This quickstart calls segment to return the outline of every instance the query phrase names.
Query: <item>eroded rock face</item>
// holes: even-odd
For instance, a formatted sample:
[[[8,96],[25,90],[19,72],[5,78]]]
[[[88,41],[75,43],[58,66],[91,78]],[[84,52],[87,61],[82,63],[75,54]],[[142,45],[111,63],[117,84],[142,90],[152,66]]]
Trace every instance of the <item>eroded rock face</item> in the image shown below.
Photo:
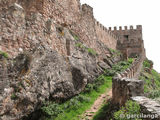
[[[142,113],[145,115],[151,115],[147,117],[148,116],[145,116],[147,120],[151,120],[152,119],[156,120],[160,120],[160,104],[158,102],[143,96],[138,96],[130,98],[135,101],[139,104],[140,104]]]
[[[55,99],[67,99],[81,92],[85,88],[86,84],[92,82],[106,69],[111,67],[108,63],[114,64],[115,60],[108,59],[106,54],[110,56],[106,45],[99,41],[98,40],[95,32],[93,15],[90,7],[86,5],[83,6],[82,17],[83,19],[74,25],[70,25],[74,19],[77,20],[76,14],[72,13],[72,11],[63,11],[59,13],[62,15],[55,15],[55,9],[62,10],[53,0],[51,5],[49,0],[45,4],[43,10],[39,10],[42,4],[39,0],[30,1],[24,0],[21,1],[17,0],[0,0],[0,24],[2,28],[1,31],[2,35],[0,37],[0,50],[7,52],[13,58],[6,60],[0,62],[0,85],[0,116],[2,120],[17,120],[31,113],[40,107],[42,102],[50,98]],[[99,55],[93,55],[86,50],[92,47]],[[54,19],[44,12],[48,8],[49,13],[52,7]],[[73,14],[75,17],[66,16],[66,14]],[[74,38],[77,34],[79,36],[78,41]],[[71,5],[66,0],[63,4]],[[79,1],[75,0],[75,4],[79,4]],[[66,19],[68,21],[66,25],[61,23],[65,23]],[[77,47],[77,44],[82,44],[82,46]],[[78,6],[75,10],[80,8]]]
[[[40,107],[42,102],[51,98],[57,100],[67,99],[75,95],[80,93],[85,87],[87,83],[94,81],[99,74],[103,72],[103,69],[97,64],[100,63],[97,56],[91,55],[86,51],[81,50],[75,46],[75,43],[71,41],[71,47],[75,47],[70,56],[65,56],[61,55],[54,51],[49,48],[42,46],[37,46],[35,50],[30,51],[27,53],[23,53],[19,54],[16,58],[8,60],[7,59],[8,63],[5,68],[6,72],[4,71],[3,75],[7,77],[8,81],[7,85],[4,85],[1,94],[2,97],[0,98],[1,104],[0,110],[1,120],[6,120],[14,119],[12,120],[20,119],[34,111]],[[106,66],[106,70],[109,66],[102,61],[104,65],[103,67]],[[11,75],[7,74],[10,71]]]

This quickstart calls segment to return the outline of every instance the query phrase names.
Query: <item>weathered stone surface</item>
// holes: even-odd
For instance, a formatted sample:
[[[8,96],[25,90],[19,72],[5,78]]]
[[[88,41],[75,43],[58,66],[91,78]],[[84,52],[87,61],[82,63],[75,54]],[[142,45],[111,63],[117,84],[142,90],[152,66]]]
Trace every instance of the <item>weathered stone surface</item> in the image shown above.
[[[141,108],[141,112],[146,119],[147,120],[155,119],[156,120],[160,120],[160,104],[157,102],[148,98],[144,97],[144,82],[143,80],[139,80],[137,79],[140,73],[140,71],[142,67],[142,63],[145,57],[143,56],[140,57],[140,58],[133,62],[130,68],[123,72],[119,74],[116,74],[112,81],[112,92],[113,96],[112,100],[115,105],[119,104],[119,106],[123,106],[127,100],[131,99],[135,101],[139,104],[140,104]],[[150,117],[145,117],[148,115]]]
[[[119,30],[118,31],[116,27],[114,27],[114,30],[112,30],[110,29],[111,32],[115,34],[115,35],[119,37],[118,41],[117,42],[117,49],[121,51],[122,52],[124,57],[126,58],[131,57],[142,56],[140,55],[145,56],[145,50],[143,42],[142,33],[142,27],[141,25],[137,25],[136,29],[133,29],[133,26],[130,26],[130,28],[127,28],[127,26],[125,26],[125,31],[124,29],[123,31],[121,26]]]
[[[25,0],[19,1],[21,0],[0,0],[0,24],[2,29],[0,31],[1,35],[0,40],[1,40],[0,45],[0,50],[6,51],[12,56],[16,55],[21,52],[19,51],[20,47],[23,51],[27,50],[32,49],[38,44],[49,45],[53,49],[62,54],[67,54],[65,41],[63,39],[63,28],[61,34],[57,34],[57,26],[61,26],[62,28],[66,27],[75,32],[79,37],[87,46],[96,50],[100,54],[107,54],[108,52],[106,46],[115,48],[117,39],[109,34],[105,34],[105,30],[100,27],[97,31],[104,31],[103,38],[104,38],[103,42],[99,41],[101,34],[96,32],[97,26],[96,28],[96,24],[93,14],[93,10],[90,6],[86,5],[80,5],[80,0],[73,0],[65,1],[57,0],[53,1],[49,0],[31,0],[29,1]],[[105,39],[111,41],[109,42],[104,42]],[[115,41],[112,43],[110,42]]]
[[[92,55],[86,50],[78,47],[75,45],[81,41],[75,41],[68,29],[66,29],[65,27],[63,41],[69,40],[69,50],[71,49],[70,55],[66,56],[62,55],[57,52],[53,50],[48,46],[41,45],[37,45],[35,49],[31,49],[29,52],[19,54],[17,57],[8,61],[10,64],[6,67],[6,71],[13,74],[9,75],[5,72],[3,76],[7,76],[9,80],[7,86],[8,87],[4,86],[1,93],[2,97],[1,100],[1,104],[0,115],[3,120],[8,119],[19,119],[26,115],[28,115],[39,107],[40,107],[42,102],[50,98],[58,100],[63,99],[67,99],[75,95],[80,93],[85,87],[87,83],[94,81],[99,74],[103,72],[103,70],[97,63],[103,63],[103,66],[107,66],[104,69],[108,68],[107,64],[101,60],[99,60],[99,56]]]
[[[120,106],[124,105],[127,100],[131,98],[129,97],[140,95],[138,96],[143,95],[144,87],[144,82],[142,80],[138,80],[125,78],[121,78],[115,77],[114,79],[113,77],[112,86],[113,102],[116,104],[118,104],[119,102]]]
[[[132,97],[130,98],[140,104],[141,108],[142,106],[141,110],[142,108],[142,113],[146,114],[147,116],[147,114],[154,115],[153,117],[156,117],[152,119],[156,120],[160,120],[160,104],[157,102],[151,99],[147,98],[143,96],[134,96],[136,97]],[[147,119],[150,120],[151,120],[151,116],[150,118]]]
[[[0,68],[1,72],[0,81],[1,94],[0,101],[0,113],[1,119],[6,120],[15,119],[15,120],[19,119],[35,110],[41,105],[42,101],[46,100],[50,98],[57,99],[67,99],[81,92],[87,83],[92,82],[105,69],[110,67],[120,60],[120,56],[111,58],[107,47],[115,49],[117,45],[117,40],[120,39],[96,21],[93,15],[93,9],[86,4],[81,6],[79,0],[0,0],[0,50],[7,52],[11,57],[15,57],[15,59],[8,60],[7,64],[2,66],[0,62]],[[140,88],[141,84],[137,85],[137,81],[132,82],[128,80],[124,82],[125,88],[124,96],[127,98],[131,95],[140,94],[142,90],[133,92],[134,89]],[[134,63],[131,70],[120,75],[123,77],[128,77],[138,76],[138,75],[141,62]],[[85,50],[88,48],[93,48],[98,54],[98,56],[93,55]],[[143,47],[142,39],[139,47]],[[77,47],[76,44],[81,44],[84,46]],[[122,98],[121,103],[123,103],[125,98]],[[129,55],[131,51],[129,48]],[[139,50],[135,49],[137,53]],[[129,94],[126,92],[131,91]],[[120,85],[120,89],[122,89]]]

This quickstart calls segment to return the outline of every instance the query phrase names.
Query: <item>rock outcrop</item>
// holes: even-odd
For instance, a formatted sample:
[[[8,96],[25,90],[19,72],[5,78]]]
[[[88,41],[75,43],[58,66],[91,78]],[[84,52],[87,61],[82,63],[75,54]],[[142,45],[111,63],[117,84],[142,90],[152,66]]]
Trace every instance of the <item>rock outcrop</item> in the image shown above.
[[[35,49],[32,49],[26,52],[21,52],[17,57],[9,59],[5,59],[6,63],[1,65],[2,73],[3,77],[0,82],[3,88],[1,91],[1,95],[0,102],[1,100],[0,109],[1,120],[7,120],[14,119],[12,120],[20,119],[25,116],[31,113],[40,107],[43,101],[53,99],[57,101],[61,100],[65,100],[74,96],[80,93],[85,88],[86,84],[93,82],[104,70],[110,68],[110,67],[106,61],[112,61],[111,64],[115,64],[121,58],[118,56],[111,58],[104,55],[103,57],[88,51],[89,48],[79,40],[75,40],[70,31],[66,28],[64,28],[64,35],[63,39],[68,39],[70,43],[70,47],[72,51],[69,56],[65,56],[60,54],[54,50],[53,50],[47,46],[41,45],[37,45]]]

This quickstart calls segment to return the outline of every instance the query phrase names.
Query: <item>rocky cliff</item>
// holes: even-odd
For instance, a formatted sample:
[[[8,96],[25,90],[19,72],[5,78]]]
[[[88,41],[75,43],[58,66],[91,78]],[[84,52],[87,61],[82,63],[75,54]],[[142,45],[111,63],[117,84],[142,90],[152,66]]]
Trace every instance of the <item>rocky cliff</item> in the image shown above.
[[[9,54],[9,58],[5,58],[1,53],[0,68],[1,71],[0,76],[0,95],[1,93],[0,102],[0,115],[2,120],[17,120],[31,113],[40,107],[43,101],[53,99],[57,101],[61,100],[65,100],[80,93],[88,83],[92,83],[104,70],[110,68],[112,64],[113,64],[120,60],[120,56],[116,56],[112,57],[112,53],[108,49],[107,45],[99,41],[96,32],[94,25],[95,23],[92,13],[92,9],[86,5],[82,6],[81,14],[83,18],[77,21],[77,25],[72,24],[74,20],[76,23],[78,13],[72,15],[72,10],[68,8],[69,1],[64,2],[56,1],[48,1],[44,2],[34,1],[22,1],[10,0],[12,1],[0,0],[0,23],[1,27],[0,44],[0,50]],[[79,13],[79,9],[77,1],[72,2],[73,8]],[[64,12],[64,16],[59,16],[59,12]],[[49,8],[49,4],[53,4],[53,8]],[[50,16],[51,12],[54,12],[55,16]],[[67,13],[71,11],[71,15]],[[91,20],[90,24],[87,20]],[[63,8],[68,10],[66,11]]]
[[[82,92],[87,84],[92,82],[107,69],[111,68],[113,64],[114,64],[121,60],[121,54],[115,54],[114,49],[120,49],[125,59],[131,56],[139,57],[133,64],[131,67],[113,79],[113,99],[115,103],[124,104],[127,99],[143,93],[143,81],[128,79],[126,78],[133,78],[137,79],[140,73],[142,67],[142,63],[145,57],[145,50],[143,44],[141,25],[135,30],[118,31],[114,30],[115,31],[108,30],[102,25],[96,21],[93,15],[93,9],[87,5],[81,5],[79,0],[0,0],[0,77],[0,116],[2,120],[18,120],[30,114],[41,107],[42,103],[47,100],[62,101],[70,98]],[[139,41],[137,45],[135,41]]]

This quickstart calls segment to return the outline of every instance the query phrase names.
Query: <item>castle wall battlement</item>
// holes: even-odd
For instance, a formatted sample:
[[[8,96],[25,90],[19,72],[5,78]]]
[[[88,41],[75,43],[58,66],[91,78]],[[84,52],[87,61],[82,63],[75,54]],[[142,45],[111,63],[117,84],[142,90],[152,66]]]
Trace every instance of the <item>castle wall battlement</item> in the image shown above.
[[[12,19],[13,22],[11,24],[16,23],[16,25],[11,26],[19,26],[17,31],[14,27],[8,29],[9,30],[4,29],[1,35],[2,41],[0,44],[0,49],[9,53],[18,52],[18,49],[22,48],[24,50],[32,48],[35,44],[39,44],[43,41],[44,44],[49,44],[52,48],[61,53],[66,54],[65,44],[63,40],[59,40],[56,34],[56,26],[61,24],[61,27],[66,27],[71,30],[75,32],[83,42],[91,48],[95,49],[98,53],[102,54],[102,47],[99,43],[99,41],[105,45],[109,48],[123,50],[129,48],[133,48],[137,47],[136,52],[142,51],[143,44],[142,41],[142,26],[138,25],[135,30],[132,25],[129,30],[126,26],[124,31],[121,26],[119,31],[115,26],[113,31],[111,27],[108,29],[105,27],[94,18],[93,12],[93,8],[86,4],[81,5],[79,0],[44,0],[3,0],[0,4],[2,7],[7,6],[5,9],[0,9],[1,14],[1,18],[3,18],[3,14],[7,14],[9,17],[6,19]],[[2,28],[8,28],[6,24],[10,24],[8,20],[3,21],[3,19],[0,22],[2,24]],[[45,31],[47,31],[47,35],[41,34]],[[19,17],[14,13],[18,13]],[[21,34],[17,34],[19,30]],[[11,33],[11,36],[7,36]],[[6,32],[11,31],[10,33]],[[18,8],[20,5],[20,9]],[[8,13],[11,12],[13,13]]]
[[[103,26],[100,22],[95,19],[95,25],[101,28],[102,30],[115,39],[118,40],[118,37],[109,30],[108,31],[107,27]]]
[[[108,27],[109,31],[116,31],[129,30],[142,30],[142,25],[137,25],[135,29],[134,26],[130,25],[129,27],[127,26],[122,27],[124,26],[115,27],[117,26],[113,27]]]
[[[118,38],[115,34],[108,30],[108,29],[95,19],[95,26],[98,39],[104,43],[104,44],[108,46],[108,48],[116,49]]]
[[[109,31],[110,31],[118,37],[117,48],[117,49],[121,51],[126,58],[129,57],[135,57],[136,55],[140,55],[144,50],[144,46],[142,34],[142,27],[141,25],[137,25],[135,29],[133,26],[130,26],[129,28],[126,26],[122,27],[121,25],[119,28],[119,29],[116,27],[109,27]]]
[[[93,16],[93,8],[90,6],[86,4],[83,4],[81,8],[83,12],[84,12],[89,15]]]
[[[112,83],[112,100],[114,104],[121,106],[125,105],[126,101],[131,99],[132,100],[136,101],[141,107],[142,113],[145,114],[150,114],[157,115],[157,118],[154,120],[159,120],[160,118],[160,107],[159,103],[155,101],[144,96],[144,82],[143,80],[139,80],[138,78],[140,74],[142,66],[143,66],[143,62],[145,58],[146,57],[142,54],[139,58],[134,61],[130,67],[123,72],[118,74],[114,77],[113,76]]]
[[[81,5],[79,0],[22,0],[3,0],[0,3],[1,7],[0,12],[0,16],[2,19],[4,14],[9,17],[5,19],[7,20],[0,19],[0,23],[2,27],[0,39],[1,40],[0,45],[0,50],[7,52],[11,55],[15,55],[19,53],[19,49],[28,50],[35,47],[36,44],[50,45],[50,47],[62,54],[66,54],[66,48],[64,40],[57,37],[56,30],[57,25],[63,27],[65,27],[73,31],[87,46],[96,50],[98,54],[104,53],[103,47],[98,43],[100,42],[109,48],[116,49],[117,37],[100,24],[98,25],[93,15],[93,8],[86,4]],[[13,27],[7,27],[9,23]],[[14,29],[17,27],[19,29]]]

